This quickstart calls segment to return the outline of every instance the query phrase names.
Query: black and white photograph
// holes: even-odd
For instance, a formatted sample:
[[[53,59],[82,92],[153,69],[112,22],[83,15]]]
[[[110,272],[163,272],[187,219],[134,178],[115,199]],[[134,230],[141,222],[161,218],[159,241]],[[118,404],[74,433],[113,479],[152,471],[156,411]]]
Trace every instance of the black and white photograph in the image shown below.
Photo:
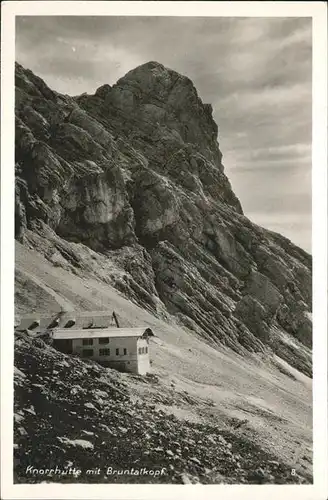
[[[312,352],[325,350],[326,325],[312,316],[323,314],[313,283],[314,235],[314,176],[313,99],[314,23],[312,15],[206,15],[216,2],[208,2],[205,14],[200,1],[198,15],[189,15],[186,1],[184,14],[150,14],[142,5],[162,2],[138,2],[139,12],[81,13],[78,6],[94,2],[52,2],[63,6],[60,13],[31,12],[14,16],[14,140],[13,163],[5,166],[12,171],[14,285],[12,330],[5,333],[12,344],[12,486],[53,488],[57,486],[84,485],[98,487],[184,485],[190,492],[195,485],[256,485],[314,486],[314,414],[319,412],[320,393],[313,390],[313,373],[319,370]],[[327,167],[319,162],[318,175]]]

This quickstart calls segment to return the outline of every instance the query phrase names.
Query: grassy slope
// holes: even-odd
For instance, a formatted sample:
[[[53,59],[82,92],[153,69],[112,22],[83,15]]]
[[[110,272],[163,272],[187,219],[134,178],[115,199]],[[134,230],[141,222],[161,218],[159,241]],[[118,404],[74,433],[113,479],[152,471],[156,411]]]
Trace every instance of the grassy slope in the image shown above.
[[[126,383],[127,389],[136,400],[145,401],[150,405],[155,405],[155,410],[174,415],[172,422],[184,422],[183,426],[203,425],[199,435],[209,434],[208,425],[220,428],[221,434],[227,431],[230,441],[234,440],[245,461],[244,441],[271,454],[288,467],[284,473],[268,473],[266,481],[279,481],[278,476],[286,479],[289,468],[293,467],[308,479],[311,473],[312,447],[311,380],[297,372],[292,378],[284,374],[274,365],[254,357],[243,358],[225,349],[215,350],[191,334],[172,323],[168,324],[148,313],[119,294],[116,290],[85,275],[83,279],[51,265],[37,253],[17,243],[16,250],[16,268],[19,275],[16,286],[20,312],[31,311],[31,293],[36,299],[34,308],[42,311],[57,310],[63,307],[87,310],[104,309],[115,310],[124,320],[125,325],[137,326],[141,324],[151,326],[159,338],[151,344],[152,372],[158,376],[159,384],[148,384],[128,375],[117,375],[120,381]],[[220,482],[219,476],[215,479],[212,472],[203,476],[197,471],[202,483],[212,477],[211,481]],[[233,477],[232,469],[222,476],[232,477],[239,483],[245,475]],[[184,467],[175,465],[174,471],[180,473]],[[238,429],[234,429],[238,420],[245,421]],[[169,396],[164,399],[160,397],[166,390]],[[213,463],[214,458],[210,456],[206,459]],[[181,398],[178,394],[184,394],[187,398]],[[197,473],[189,469],[189,474]],[[33,428],[31,423],[27,429]]]

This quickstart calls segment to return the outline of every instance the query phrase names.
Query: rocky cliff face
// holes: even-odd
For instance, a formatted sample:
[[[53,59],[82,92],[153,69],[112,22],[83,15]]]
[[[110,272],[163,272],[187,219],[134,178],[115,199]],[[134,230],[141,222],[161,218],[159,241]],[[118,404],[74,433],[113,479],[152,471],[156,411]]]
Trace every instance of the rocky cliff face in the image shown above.
[[[55,92],[30,71],[16,63],[16,239],[35,248],[54,263],[79,274],[86,266],[100,279],[110,283],[132,300],[164,318],[173,315],[177,322],[212,344],[225,345],[242,354],[252,353],[277,354],[293,366],[310,375],[312,335],[311,310],[311,257],[282,236],[259,227],[246,218],[225,174],[217,138],[218,128],[213,119],[211,104],[203,104],[190,80],[155,62],[149,62],[129,72],[113,86],[103,85],[94,94],[72,97]]]

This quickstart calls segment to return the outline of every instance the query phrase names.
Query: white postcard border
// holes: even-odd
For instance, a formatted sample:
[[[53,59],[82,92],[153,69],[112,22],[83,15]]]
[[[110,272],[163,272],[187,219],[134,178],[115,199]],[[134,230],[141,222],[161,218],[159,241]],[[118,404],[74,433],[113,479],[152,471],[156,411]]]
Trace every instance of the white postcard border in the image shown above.
[[[294,497],[298,500],[317,500],[327,498],[328,443],[327,436],[327,167],[327,10],[324,2],[185,2],[137,1],[133,2],[63,1],[6,1],[2,3],[1,121],[2,125],[1,144],[1,309],[1,442],[1,468],[2,498],[9,499],[149,499],[170,499],[187,497],[191,500],[204,495],[208,498],[241,499],[262,499],[269,496],[289,499]],[[314,337],[313,355],[314,373],[313,400],[314,454],[314,484],[301,486],[295,485],[106,485],[67,485],[55,484],[13,485],[13,357],[14,291],[14,74],[15,48],[15,19],[17,15],[138,15],[258,17],[313,17],[313,135],[312,202],[313,280],[313,315]]]

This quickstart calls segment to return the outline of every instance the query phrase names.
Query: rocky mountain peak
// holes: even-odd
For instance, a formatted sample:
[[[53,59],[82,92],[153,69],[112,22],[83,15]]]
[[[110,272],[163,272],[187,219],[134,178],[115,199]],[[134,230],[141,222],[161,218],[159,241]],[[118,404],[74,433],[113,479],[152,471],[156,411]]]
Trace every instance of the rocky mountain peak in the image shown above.
[[[111,284],[128,297],[156,315],[171,315],[185,328],[214,345],[225,345],[244,355],[248,352],[275,353],[306,373],[311,374],[311,257],[285,238],[257,226],[247,219],[224,171],[211,106],[202,102],[190,79],[155,62],[148,62],[131,71],[112,86],[104,85],[93,95],[84,94],[73,98],[53,91],[37,76],[20,66],[16,66],[16,238],[40,251],[53,263],[75,273],[91,272],[101,281]]]
[[[185,143],[196,144],[201,148],[204,155],[214,160],[221,169],[221,154],[218,147],[217,140],[218,128],[212,116],[212,106],[203,103],[190,79],[156,62],[151,61],[137,67],[118,80],[111,88],[105,85],[96,91],[95,96],[100,97],[104,102],[99,104],[103,109],[104,116],[108,107],[114,108],[117,113],[127,116],[130,124],[134,119],[138,121],[140,127],[150,138],[156,134],[167,135],[168,132]]]
[[[167,68],[162,64],[156,61],[149,61],[142,64],[132,69],[121,78],[119,79],[117,83],[120,83],[130,79],[136,80],[135,79],[141,78],[146,75],[152,78],[164,78],[164,76],[174,71],[168,68]]]
[[[145,93],[156,90],[157,86],[169,92],[174,84],[179,80],[183,80],[185,86],[189,86],[189,91],[193,90],[193,91],[197,96],[197,92],[189,78],[181,75],[175,71],[164,66],[164,65],[154,61],[149,61],[149,62],[142,64],[131,70],[128,73],[118,80],[117,85],[122,86],[131,84],[139,87],[142,92]]]

